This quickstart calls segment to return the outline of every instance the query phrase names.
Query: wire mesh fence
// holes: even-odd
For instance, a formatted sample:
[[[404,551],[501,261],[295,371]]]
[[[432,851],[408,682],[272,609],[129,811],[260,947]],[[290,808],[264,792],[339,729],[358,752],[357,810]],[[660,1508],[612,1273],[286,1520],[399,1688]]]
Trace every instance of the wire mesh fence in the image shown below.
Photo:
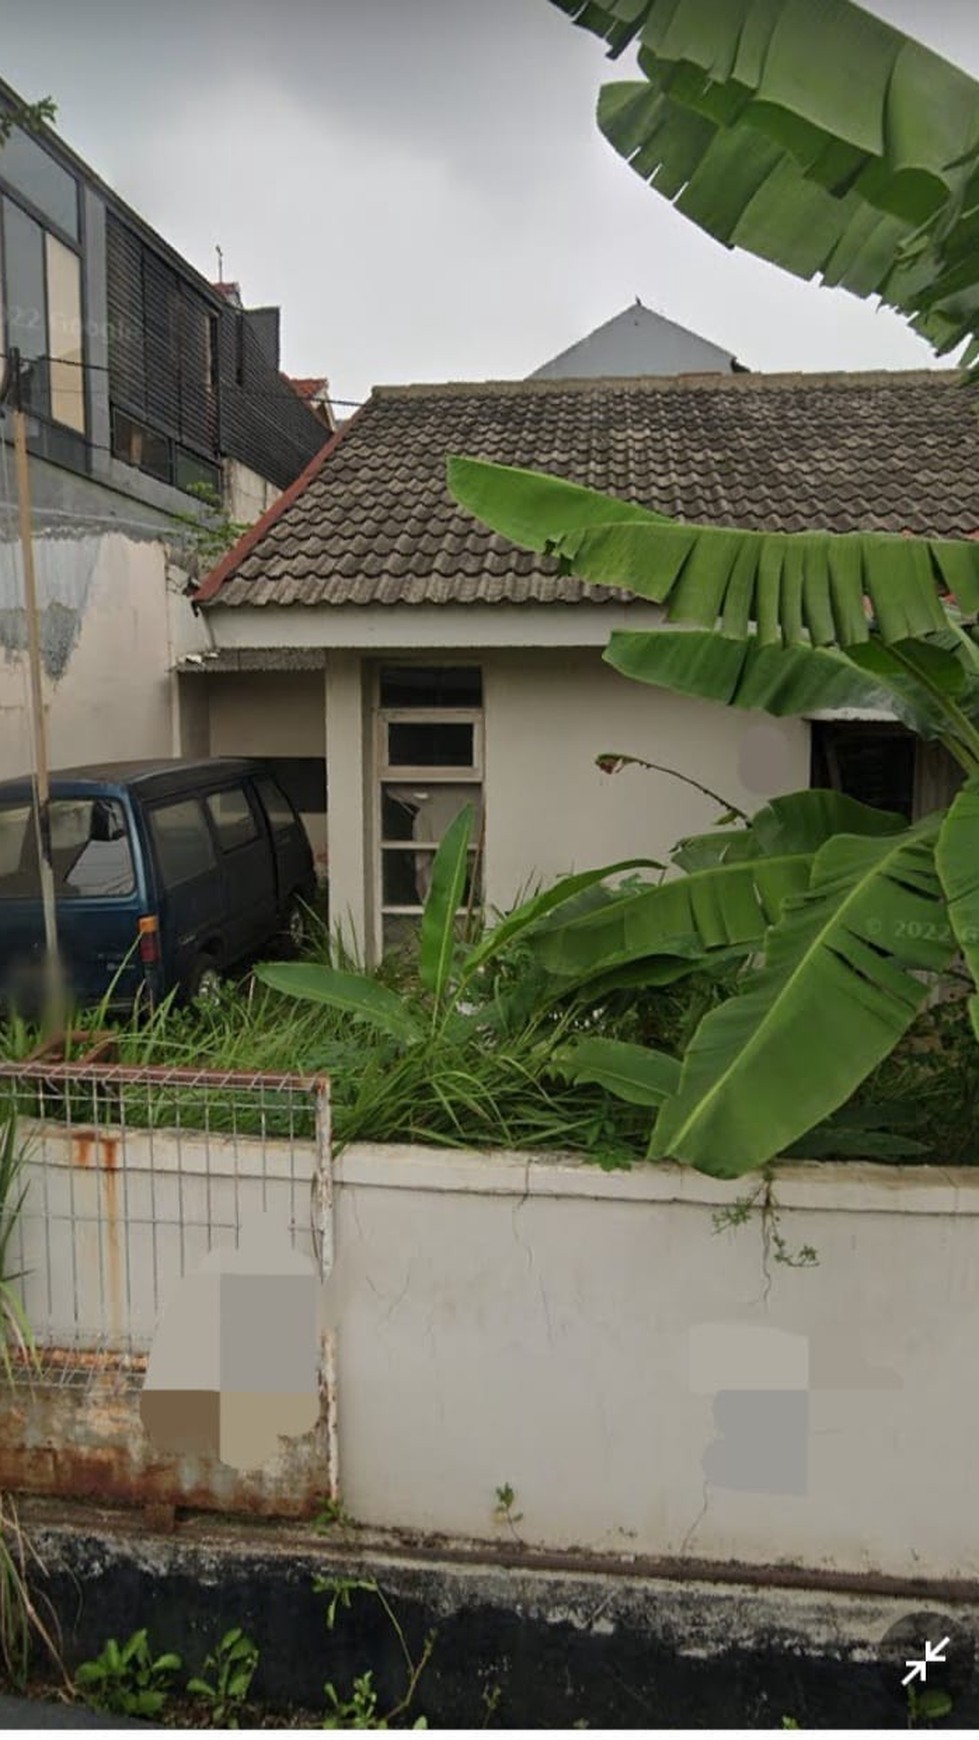
[[[332,1263],[333,1239],[329,1085],[325,1078],[94,1063],[54,1063],[43,1060],[0,1064],[0,1116],[14,1114],[21,1162],[14,1198],[22,1197],[8,1248],[8,1265],[31,1327],[41,1376],[50,1383],[128,1386],[141,1383],[155,1328],[178,1283],[216,1248],[238,1246],[243,1223],[258,1212],[273,1217],[287,1232],[293,1249],[310,1257],[324,1278]],[[21,1358],[22,1375],[31,1378],[31,1363]]]

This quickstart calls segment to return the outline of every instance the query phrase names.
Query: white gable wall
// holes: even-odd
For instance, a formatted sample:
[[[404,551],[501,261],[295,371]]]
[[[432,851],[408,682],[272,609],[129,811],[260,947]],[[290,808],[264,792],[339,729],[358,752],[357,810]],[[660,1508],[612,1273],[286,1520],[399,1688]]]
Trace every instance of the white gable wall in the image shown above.
[[[485,781],[485,893],[488,908],[506,910],[535,879],[548,885],[564,874],[631,857],[665,858],[680,836],[712,826],[720,805],[681,780],[633,767],[607,775],[594,766],[599,753],[630,754],[674,768],[750,814],[775,793],[806,787],[809,780],[809,727],[803,720],[778,721],[660,692],[624,678],[602,662],[601,647],[535,648],[451,648],[327,651],[325,681],[321,672],[218,674],[185,679],[209,696],[211,754],[321,755],[326,741],[329,818],[330,915],[359,950],[376,953],[374,805],[375,755],[371,675],[377,664],[412,658],[415,662],[480,663],[484,679]],[[318,850],[326,840],[326,817],[305,817]]]

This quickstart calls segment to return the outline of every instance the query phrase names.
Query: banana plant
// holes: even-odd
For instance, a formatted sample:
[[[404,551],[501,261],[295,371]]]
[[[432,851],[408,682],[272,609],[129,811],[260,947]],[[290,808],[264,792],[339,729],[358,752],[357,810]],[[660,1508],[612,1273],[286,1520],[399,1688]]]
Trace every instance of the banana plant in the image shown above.
[[[486,526],[585,580],[623,588],[661,607],[663,628],[613,635],[604,658],[625,677],[719,703],[792,717],[821,708],[884,706],[917,734],[942,744],[960,766],[964,785],[946,814],[875,830],[840,812],[808,853],[788,851],[770,816],[732,846],[723,830],[682,844],[674,858],[677,880],[578,912],[556,912],[538,942],[552,969],[578,973],[601,962],[622,972],[633,953],[694,938],[706,954],[733,946],[752,951],[737,994],[704,1017],[675,1076],[594,1042],[576,1061],[582,1076],[634,1097],[638,1076],[656,1110],[649,1152],[731,1176],[768,1162],[833,1117],[904,1033],[957,950],[979,985],[979,551],[976,541],[874,534],[778,533],[684,524],[571,483],[457,456],[448,465],[449,492]],[[941,353],[967,343],[966,368],[979,360],[979,253],[973,245],[979,168],[979,84],[849,0],[624,0],[552,0],[579,25],[607,39],[613,56],[637,43],[640,78],[603,89],[598,124],[608,140],[655,190],[727,247],[741,246],[799,275],[886,301]],[[969,1006],[979,1036],[979,993]]]
[[[283,994],[337,1008],[355,1020],[367,1023],[401,1046],[421,1045],[437,1036],[456,1042],[507,1024],[507,1009],[485,995],[488,970],[528,934],[533,932],[560,911],[580,912],[582,900],[610,905],[619,897],[614,883],[619,877],[664,866],[650,859],[627,860],[567,877],[553,887],[537,893],[494,925],[484,925],[475,940],[460,940],[459,921],[475,819],[474,806],[468,805],[453,820],[434,855],[431,882],[422,912],[416,970],[420,993],[408,1000],[382,984],[369,974],[346,971],[311,962],[268,962],[256,967],[256,978]],[[562,974],[549,985],[538,980],[531,989],[538,1012],[576,992],[584,995],[593,972]],[[667,976],[691,970],[682,949],[662,952],[670,958],[660,969]],[[600,967],[604,985],[611,981],[605,963]]]
[[[529,545],[556,553],[582,577],[625,587],[667,603],[669,627],[613,634],[604,659],[627,678],[729,706],[787,717],[827,707],[886,707],[914,731],[945,746],[962,770],[964,788],[949,811],[911,829],[895,816],[873,824],[820,793],[821,819],[804,792],[779,800],[749,828],[684,842],[673,866],[683,873],[652,888],[622,891],[590,911],[556,910],[538,932],[537,948],[548,971],[579,977],[686,950],[688,956],[741,947],[750,961],[737,995],[702,1018],[673,1091],[659,1095],[662,1073],[656,1063],[657,1106],[649,1154],[682,1160],[718,1175],[736,1175],[769,1162],[839,1110],[906,1032],[927,999],[930,984],[960,949],[975,977],[979,974],[979,649],[972,623],[942,590],[960,557],[926,544],[918,568],[904,558],[912,540],[845,539],[848,548],[868,544],[855,568],[828,533],[797,555],[783,536],[778,569],[766,567],[761,534],[725,531],[720,546],[711,528],[683,526],[684,562],[655,550],[663,527],[618,520],[614,501],[604,526],[594,500],[582,505],[570,532],[561,528],[575,486],[467,459],[452,459],[448,478],[455,497],[494,529],[512,537],[518,522]],[[595,1079],[594,1045],[575,1076],[573,1054],[566,1060],[573,1079]],[[957,593],[968,597],[973,554],[964,547]],[[609,1059],[609,1090],[622,1078],[623,1055]],[[891,552],[900,546],[893,593],[885,598]],[[702,542],[707,554],[686,585],[684,561],[697,558]],[[979,994],[970,1005],[979,1035]],[[846,589],[860,588],[859,614]]]

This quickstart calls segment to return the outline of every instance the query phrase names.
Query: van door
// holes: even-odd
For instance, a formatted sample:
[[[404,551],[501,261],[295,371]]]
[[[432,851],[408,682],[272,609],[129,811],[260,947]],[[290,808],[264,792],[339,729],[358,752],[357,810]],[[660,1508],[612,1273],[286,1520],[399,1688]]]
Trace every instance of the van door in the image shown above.
[[[255,779],[255,787],[266,817],[274,848],[280,920],[286,917],[289,901],[297,894],[309,904],[315,897],[315,869],[311,846],[301,819],[288,798],[271,776],[264,773]]]
[[[226,890],[229,961],[242,959],[265,944],[277,928],[277,910],[275,868],[269,840],[254,810],[251,796],[243,782],[206,794],[205,804],[218,848]]]
[[[145,977],[138,952],[138,922],[144,906],[138,850],[134,852],[130,813],[122,797],[89,792],[56,796],[50,803],[51,852],[55,886],[58,942],[69,1000],[77,1008],[92,1007],[111,992],[112,1004],[131,1004]],[[43,978],[44,928],[36,832],[31,798],[23,797],[0,804],[0,972],[4,994],[27,1011],[34,1007]]]
[[[167,988],[189,984],[200,954],[211,955],[218,967],[230,960],[225,887],[215,845],[200,798],[183,796],[147,806],[145,813],[156,864],[160,894],[159,907],[161,947],[166,968]]]

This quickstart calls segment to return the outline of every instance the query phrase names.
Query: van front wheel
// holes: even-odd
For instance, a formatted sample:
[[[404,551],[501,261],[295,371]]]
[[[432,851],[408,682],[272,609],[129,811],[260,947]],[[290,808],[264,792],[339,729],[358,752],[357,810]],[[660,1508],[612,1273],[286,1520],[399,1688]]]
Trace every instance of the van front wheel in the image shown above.
[[[219,1000],[221,991],[221,977],[211,956],[203,955],[197,958],[188,976],[186,987],[186,1000],[189,1005],[206,1008],[213,1005]]]

